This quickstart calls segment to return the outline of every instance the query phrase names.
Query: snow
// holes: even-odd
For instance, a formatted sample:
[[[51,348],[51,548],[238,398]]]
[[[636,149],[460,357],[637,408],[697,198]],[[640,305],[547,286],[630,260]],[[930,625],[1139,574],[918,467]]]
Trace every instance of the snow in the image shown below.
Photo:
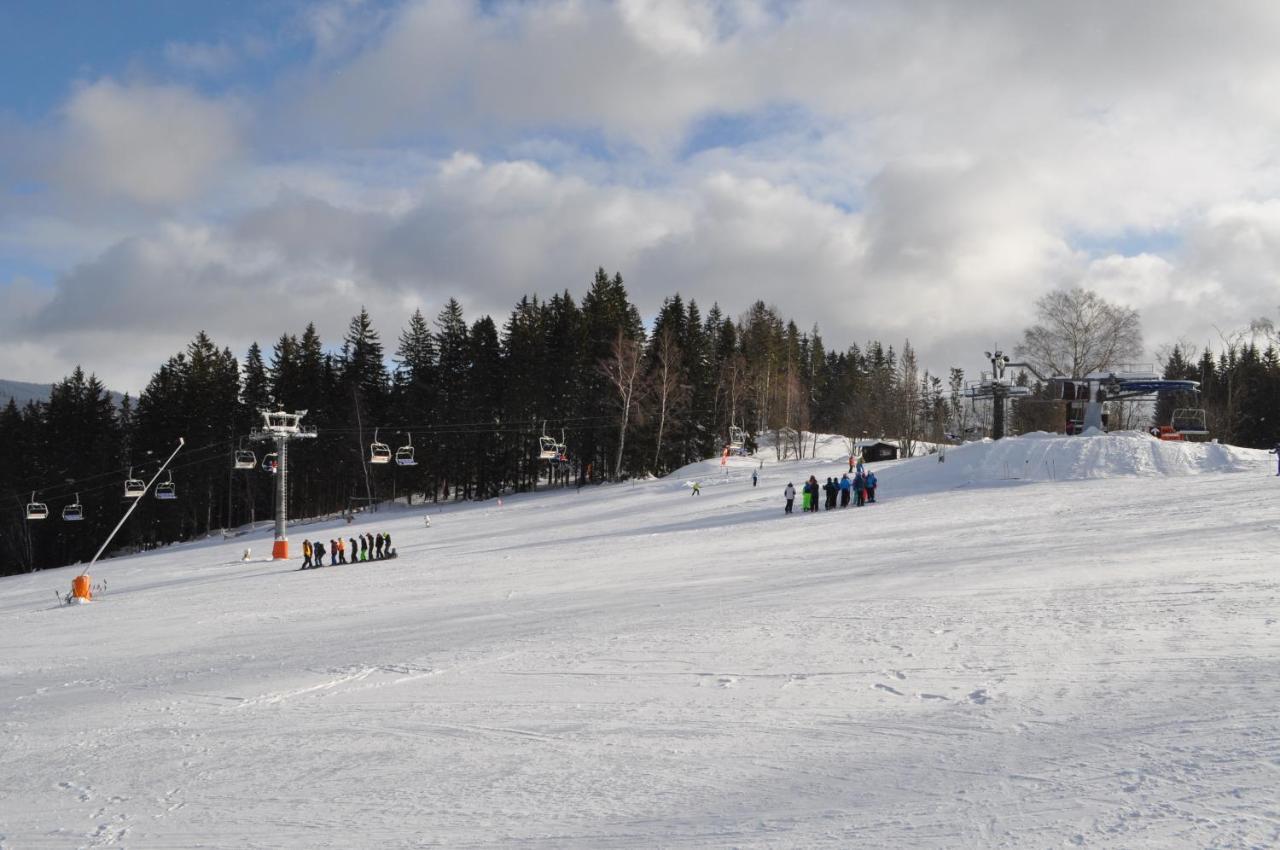
[[[356,520],[298,527],[291,539],[389,531],[399,559],[304,572],[257,557],[269,550],[269,533],[176,547],[98,564],[92,578],[108,590],[89,606],[56,606],[78,569],[0,579],[0,847],[830,846],[835,847],[1267,847],[1280,843],[1280,739],[1274,467],[1267,453],[1116,434],[1070,438],[1039,435],[948,448],[943,464],[933,455],[877,465],[881,504],[821,514],[782,515],[783,485],[847,470],[840,439],[820,440],[819,460],[711,459],[655,481],[523,495],[442,510],[398,507]]]

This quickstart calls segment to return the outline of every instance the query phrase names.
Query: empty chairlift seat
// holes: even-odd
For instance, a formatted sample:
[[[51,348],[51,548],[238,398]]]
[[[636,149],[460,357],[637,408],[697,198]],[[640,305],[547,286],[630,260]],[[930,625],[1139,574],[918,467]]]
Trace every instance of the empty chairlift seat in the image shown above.
[[[395,461],[397,465],[409,467],[416,466],[417,464],[412,443],[411,434],[409,434],[407,444],[398,448],[395,455]]]
[[[75,502],[63,507],[61,516],[64,521],[79,521],[83,520],[83,509],[81,505],[77,493]]]
[[[141,480],[132,477],[132,467],[129,471],[129,476],[124,483],[124,498],[137,498],[143,495],[146,490],[146,484]]]
[[[42,520],[47,518],[49,512],[46,503],[35,501],[35,493],[33,492],[30,500],[25,509],[25,516],[27,520]]]
[[[165,501],[177,499],[176,486],[172,479],[171,473],[169,479],[165,482],[158,484],[155,489],[154,496],[157,500]]]
[[[1208,434],[1206,415],[1204,409],[1174,409],[1172,416],[1172,426],[1174,430],[1182,434],[1199,435]]]
[[[254,469],[257,465],[256,455],[252,451],[246,450],[236,450],[234,458],[234,469]]]
[[[392,457],[392,453],[390,447],[386,444],[378,441],[378,435],[376,429],[374,441],[370,445],[370,457],[369,462],[375,464],[386,464],[390,462]]]

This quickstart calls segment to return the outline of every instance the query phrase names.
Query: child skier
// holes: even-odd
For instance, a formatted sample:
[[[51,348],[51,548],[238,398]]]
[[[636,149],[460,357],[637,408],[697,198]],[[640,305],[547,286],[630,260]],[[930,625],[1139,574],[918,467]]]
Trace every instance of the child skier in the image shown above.
[[[784,489],[785,506],[784,511],[785,514],[791,514],[793,511],[793,505],[796,493],[793,483],[789,482]]]

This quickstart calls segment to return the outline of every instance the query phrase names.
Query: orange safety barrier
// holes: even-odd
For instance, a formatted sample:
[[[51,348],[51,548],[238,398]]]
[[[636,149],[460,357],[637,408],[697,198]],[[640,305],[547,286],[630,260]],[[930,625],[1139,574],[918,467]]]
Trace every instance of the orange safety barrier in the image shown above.
[[[86,575],[80,575],[73,579],[72,586],[72,594],[74,598],[82,599],[88,601],[92,599],[91,582],[90,576]]]
[[[276,540],[273,544],[272,555],[273,559],[282,560],[288,560],[289,556],[289,545],[287,540]]]

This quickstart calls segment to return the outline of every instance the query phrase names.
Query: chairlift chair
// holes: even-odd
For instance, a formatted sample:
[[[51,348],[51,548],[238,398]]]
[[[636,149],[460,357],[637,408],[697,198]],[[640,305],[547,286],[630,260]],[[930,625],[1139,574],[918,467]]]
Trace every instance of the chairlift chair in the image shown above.
[[[78,493],[77,492],[75,502],[63,507],[61,516],[64,521],[83,521],[83,509],[79,501]]]
[[[250,450],[244,449],[241,443],[241,447],[235,451],[233,469],[254,469],[257,465],[257,459],[255,454]]]
[[[172,473],[170,472],[168,480],[157,485],[154,492],[154,497],[158,500],[174,500],[177,498],[176,491],[176,487],[172,477]]]
[[[378,441],[378,431],[376,428],[374,441],[370,445],[370,457],[369,462],[375,464],[386,464],[390,462],[392,457],[392,453],[390,447],[386,444]]]
[[[132,477],[132,467],[130,467],[129,474],[124,483],[124,498],[137,498],[143,495],[146,489],[146,485],[144,481]]]
[[[731,425],[729,429],[729,446],[733,454],[738,455],[744,455],[746,439],[747,435],[745,430],[735,425]]]
[[[1209,432],[1207,428],[1206,412],[1202,409],[1181,408],[1173,411],[1171,419],[1171,425],[1174,430],[1184,435],[1207,435]]]
[[[33,491],[31,495],[31,500],[27,503],[25,511],[25,516],[27,520],[42,520],[48,518],[48,506],[44,503],[35,501],[35,492]]]
[[[407,433],[408,441],[406,445],[398,448],[395,455],[395,461],[397,465],[411,467],[417,465],[411,438],[411,433]]]
[[[557,459],[559,453],[558,448],[559,445],[554,438],[546,434],[546,424],[544,420],[543,429],[543,434],[539,438],[539,460],[548,461],[553,461]]]
[[[262,470],[275,475],[278,471],[278,453],[272,452],[266,454],[263,459],[261,466]]]

